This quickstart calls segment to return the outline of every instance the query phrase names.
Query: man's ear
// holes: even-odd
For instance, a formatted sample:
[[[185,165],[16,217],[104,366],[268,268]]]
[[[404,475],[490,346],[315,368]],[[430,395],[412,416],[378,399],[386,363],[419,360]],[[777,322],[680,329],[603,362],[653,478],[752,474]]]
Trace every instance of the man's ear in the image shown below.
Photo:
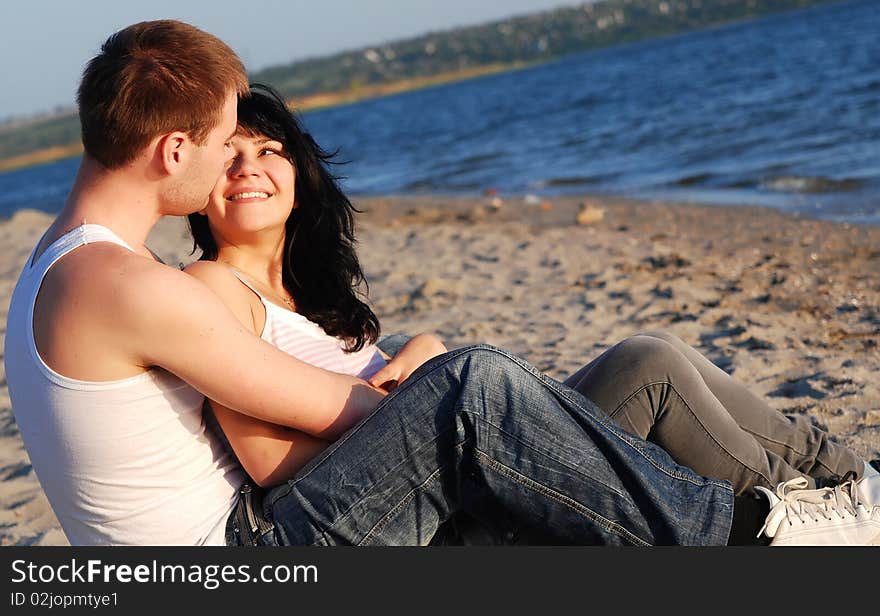
[[[189,159],[193,145],[192,141],[186,133],[179,131],[166,134],[160,137],[157,144],[157,157],[166,173],[173,176],[183,169],[189,163]]]

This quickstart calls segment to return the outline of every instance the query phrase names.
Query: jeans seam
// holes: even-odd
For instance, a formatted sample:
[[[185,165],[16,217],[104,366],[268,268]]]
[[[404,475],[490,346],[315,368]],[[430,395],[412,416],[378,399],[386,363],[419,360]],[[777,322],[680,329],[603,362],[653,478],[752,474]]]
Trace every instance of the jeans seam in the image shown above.
[[[452,464],[447,464],[438,468],[432,473],[420,484],[412,489],[373,526],[357,544],[359,546],[363,545],[381,532],[415,496],[420,491],[427,485],[433,481],[441,472],[449,468]]]
[[[349,508],[329,524],[327,530],[334,528],[341,522],[346,519],[357,506],[361,502],[372,493],[376,486],[394,472],[395,469],[405,462],[405,458],[379,478],[371,482],[369,488],[354,501]],[[434,435],[434,438],[429,441],[424,442],[420,447],[410,453],[409,456],[415,455],[422,448],[434,442],[449,432],[455,429],[454,425],[449,427],[445,430]],[[433,473],[432,475],[449,466],[445,465]],[[456,443],[455,447],[460,447],[464,441]],[[428,480],[426,479],[420,486],[424,485]],[[400,503],[394,506],[397,507]]]
[[[757,433],[744,427],[741,428],[757,439],[765,440],[780,446],[800,456],[810,457],[809,452],[801,451],[787,443],[779,441]],[[814,466],[818,465],[826,469],[831,474],[837,474],[835,470],[831,468],[821,460],[819,459],[818,455],[815,455],[810,458],[814,461]],[[799,472],[804,472],[799,469],[795,469]]]
[[[501,427],[493,423],[477,412],[465,410],[462,412],[472,415],[476,421],[486,424],[512,439],[524,447],[538,454],[547,458],[571,471],[583,476],[585,474],[579,469],[571,465],[566,461],[556,458],[546,451],[537,448],[529,443],[522,440],[515,435],[508,432]],[[626,495],[617,491],[611,486],[594,478],[590,478],[625,500]]]
[[[554,490],[529,477],[524,475],[496,460],[478,448],[475,452],[479,457],[484,458],[488,468],[528,489],[538,492],[546,497],[550,498],[572,510],[608,531],[630,542],[638,545],[649,546],[650,544],[620,525],[596,513],[581,503]]]
[[[616,406],[614,410],[608,414],[613,420],[621,409],[640,393],[646,389],[655,385],[672,385],[667,381],[655,381],[643,385],[634,391]]]
[[[323,540],[323,545],[330,545],[324,528],[316,522],[321,517],[310,501],[304,498],[300,502],[306,513],[310,516],[315,526],[320,532],[320,536]],[[271,532],[273,532],[276,539],[280,526],[274,518],[274,505],[280,500],[289,496],[296,484],[296,480],[288,480],[286,483],[286,491],[282,494],[278,494],[268,503],[269,509],[272,513],[273,528]],[[309,545],[316,545],[321,541],[316,541]],[[279,542],[279,545],[283,543]]]
[[[627,402],[639,393],[650,387],[658,385],[668,386],[679,399],[687,410],[689,416],[702,430],[716,448],[725,454],[736,463],[740,465],[751,473],[764,480],[769,487],[776,487],[770,478],[760,471],[749,466],[745,461],[741,460],[727,449],[724,445],[706,426],[700,419],[686,399],[677,389],[673,383],[669,380],[652,382],[642,386],[631,396],[627,398]],[[616,412],[620,407],[614,411]]]

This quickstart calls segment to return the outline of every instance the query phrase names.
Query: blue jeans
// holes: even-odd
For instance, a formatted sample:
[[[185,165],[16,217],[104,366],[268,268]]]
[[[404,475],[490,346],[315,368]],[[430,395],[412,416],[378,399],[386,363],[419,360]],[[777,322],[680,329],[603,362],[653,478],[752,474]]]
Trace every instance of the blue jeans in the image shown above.
[[[374,412],[307,465],[292,480],[269,491],[265,504],[274,518],[275,530],[262,538],[264,543],[284,545],[428,545],[444,522],[464,512],[509,541],[548,544],[679,545],[725,545],[728,538],[733,510],[733,492],[728,482],[704,478],[674,462],[663,449],[627,433],[579,393],[546,376],[522,360],[502,350],[483,344],[451,351],[428,362],[378,405]]]

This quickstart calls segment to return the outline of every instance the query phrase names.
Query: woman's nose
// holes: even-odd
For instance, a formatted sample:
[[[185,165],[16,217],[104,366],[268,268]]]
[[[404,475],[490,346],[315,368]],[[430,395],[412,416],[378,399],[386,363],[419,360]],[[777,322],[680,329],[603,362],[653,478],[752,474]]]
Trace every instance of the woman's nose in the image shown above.
[[[231,175],[235,177],[239,177],[259,174],[259,168],[254,159],[250,157],[242,155],[234,157],[230,170]]]

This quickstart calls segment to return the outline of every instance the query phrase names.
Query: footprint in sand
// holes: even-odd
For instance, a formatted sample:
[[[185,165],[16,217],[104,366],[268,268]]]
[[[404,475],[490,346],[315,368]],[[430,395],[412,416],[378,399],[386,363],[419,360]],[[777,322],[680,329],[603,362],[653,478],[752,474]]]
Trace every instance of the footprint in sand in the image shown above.
[[[813,387],[811,380],[818,379],[822,373],[817,373],[807,376],[787,380],[774,390],[767,393],[768,397],[800,398],[807,397],[818,400],[823,399],[827,397],[827,393]]]

